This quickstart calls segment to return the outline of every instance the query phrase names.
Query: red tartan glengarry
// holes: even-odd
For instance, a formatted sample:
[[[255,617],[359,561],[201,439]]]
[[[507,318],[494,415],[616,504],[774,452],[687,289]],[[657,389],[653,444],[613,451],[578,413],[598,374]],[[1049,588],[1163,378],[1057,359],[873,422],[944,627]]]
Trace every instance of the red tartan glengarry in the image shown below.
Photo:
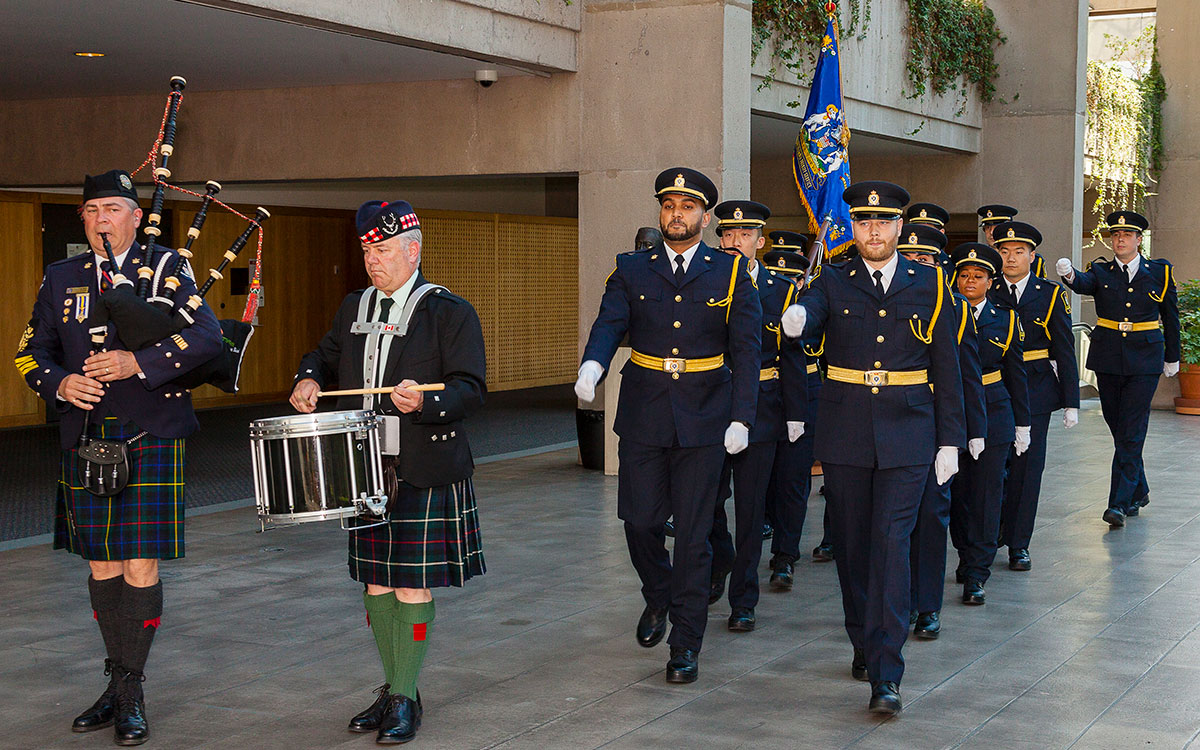
[[[360,241],[364,244],[373,244],[387,239],[379,227],[375,227],[364,234],[360,235]],[[399,217],[399,230],[396,234],[413,228],[419,226],[418,216],[414,213],[410,213],[403,216]]]

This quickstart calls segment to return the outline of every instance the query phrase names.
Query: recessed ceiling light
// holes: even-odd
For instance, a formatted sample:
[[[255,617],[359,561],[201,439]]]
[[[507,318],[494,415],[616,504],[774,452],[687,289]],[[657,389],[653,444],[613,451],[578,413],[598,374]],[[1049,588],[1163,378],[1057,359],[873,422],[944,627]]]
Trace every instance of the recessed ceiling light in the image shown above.
[[[79,57],[90,58],[97,58],[104,57],[106,53],[98,52],[75,52],[74,55]]]

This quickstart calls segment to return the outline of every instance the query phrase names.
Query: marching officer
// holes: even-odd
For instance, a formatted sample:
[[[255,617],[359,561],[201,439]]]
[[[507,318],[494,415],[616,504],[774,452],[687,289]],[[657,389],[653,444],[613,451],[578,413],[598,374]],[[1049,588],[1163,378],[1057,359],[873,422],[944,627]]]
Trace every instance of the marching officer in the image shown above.
[[[772,572],[769,584],[774,591],[790,591],[794,583],[794,562],[799,559],[799,545],[812,483],[813,441],[817,400],[821,385],[821,376],[818,363],[819,355],[808,341],[793,342],[792,353],[802,353],[806,398],[800,399],[801,390],[785,389],[785,401],[791,416],[804,424],[803,434],[795,441],[785,440],[778,443],[774,465],[766,496],[769,515],[774,525],[770,566]],[[792,277],[798,285],[809,264],[806,255],[810,242],[806,235],[788,231],[769,232],[771,250],[764,256],[763,263],[773,271]],[[819,349],[820,338],[815,343]]]
[[[1001,543],[1009,548],[1009,569],[1016,571],[1031,570],[1029,546],[1033,530],[1046,456],[1047,436],[1051,413],[1064,408],[1063,425],[1069,429],[1078,424],[1079,380],[1067,291],[1057,283],[1036,277],[1031,271],[1034,251],[1043,239],[1036,227],[1021,222],[1009,221],[994,226],[995,248],[1003,259],[1002,276],[990,291],[993,301],[1016,311],[1025,334],[1023,357],[1026,365],[1031,418],[1030,447],[1025,453],[1011,456],[1001,519]]]
[[[940,231],[944,235],[945,227],[949,221],[949,213],[942,206],[932,203],[914,203],[906,210],[905,225],[925,225],[933,227]]]
[[[679,166],[663,171],[654,182],[666,250],[620,254],[606,285],[598,315],[588,339],[575,388],[580,400],[592,401],[596,386],[626,333],[633,351],[629,363],[624,366],[614,430],[619,437],[618,517],[623,519],[631,560],[641,580],[646,606],[635,630],[638,644],[650,648],[663,639],[669,615],[671,655],[666,672],[667,682],[690,683],[698,677],[698,658],[706,622],[712,556],[708,541],[725,453],[736,454],[747,448],[756,413],[760,373],[761,304],[743,258],[713,249],[700,240],[718,192],[709,178],[695,170]],[[673,514],[675,527],[674,564],[665,547],[664,523]]]
[[[1110,429],[1115,445],[1108,505],[1102,519],[1114,527],[1124,526],[1126,516],[1136,516],[1140,508],[1150,503],[1142,456],[1152,398],[1157,387],[1159,372],[1171,378],[1178,373],[1180,356],[1180,322],[1171,264],[1166,259],[1145,259],[1139,251],[1149,220],[1134,211],[1118,211],[1105,218],[1116,258],[1112,262],[1099,259],[1078,273],[1067,258],[1058,259],[1056,269],[1066,285],[1075,292],[1094,296],[1098,319],[1092,334],[1087,366],[1096,373],[1103,416]]]
[[[983,243],[965,243],[957,247],[952,255],[957,290],[968,300],[976,326],[983,386],[986,390],[987,432],[984,450],[965,461],[951,487],[950,534],[959,556],[956,581],[964,585],[963,603],[980,606],[986,602],[984,590],[996,552],[1003,498],[1005,465],[1011,449],[1016,456],[1023,455],[1030,445],[1030,414],[1023,346],[1024,335],[1016,311],[1000,307],[988,299],[987,293],[1003,265],[1000,253]]]
[[[852,676],[872,682],[871,712],[894,714],[901,709],[899,686],[905,667],[901,649],[907,635],[910,598],[909,542],[931,463],[942,485],[957,471],[959,450],[965,447],[963,396],[956,343],[954,305],[941,268],[929,268],[898,256],[901,214],[910,197],[901,186],[874,181],[853,184],[842,194],[849,207],[858,256],[846,263],[826,266],[808,290],[783,316],[784,333],[794,337],[826,334],[827,381],[821,391],[815,452],[823,467],[847,631],[854,649]]]
[[[983,232],[986,244],[994,248],[997,246],[993,235],[996,227],[1001,223],[1008,221],[1012,221],[1018,212],[1017,208],[1001,204],[989,204],[980,207],[977,212],[980,217],[980,226]],[[1032,254],[1031,271],[1035,277],[1046,278],[1044,258],[1036,250]]]
[[[806,377],[799,343],[783,338],[779,319],[795,297],[796,287],[791,278],[756,261],[756,253],[766,244],[762,230],[771,213],[765,205],[751,201],[725,201],[714,208],[722,249],[741,254],[757,287],[762,310],[761,355],[757,412],[746,451],[725,457],[710,540],[713,550],[713,579],[730,569],[729,600],[732,609],[727,628],[734,632],[750,632],[756,627],[755,607],[759,598],[758,569],[763,547],[762,531],[767,487],[779,442],[795,442],[807,431],[801,412],[807,407]],[[732,472],[736,521],[736,545],[729,532],[725,504],[729,496]]]
[[[951,483],[939,483],[931,469],[926,482],[910,544],[911,608],[915,636],[927,640],[938,639],[941,630],[940,613],[943,601],[947,548],[947,531],[950,517]],[[953,296],[955,313],[955,326],[963,393],[968,452],[973,459],[984,451],[987,427],[986,408],[975,322],[966,298],[955,292]],[[939,266],[947,240],[945,234],[933,224],[904,224],[898,249],[907,259],[930,266]]]

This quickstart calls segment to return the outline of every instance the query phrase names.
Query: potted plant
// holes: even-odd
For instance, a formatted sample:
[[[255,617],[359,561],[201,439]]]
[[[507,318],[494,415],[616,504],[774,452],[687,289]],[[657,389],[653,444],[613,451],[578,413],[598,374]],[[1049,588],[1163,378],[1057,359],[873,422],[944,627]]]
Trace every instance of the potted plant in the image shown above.
[[[1191,279],[1178,288],[1178,303],[1180,315],[1181,363],[1179,376],[1181,392],[1181,396],[1175,399],[1176,412],[1183,414],[1200,415],[1200,279]]]

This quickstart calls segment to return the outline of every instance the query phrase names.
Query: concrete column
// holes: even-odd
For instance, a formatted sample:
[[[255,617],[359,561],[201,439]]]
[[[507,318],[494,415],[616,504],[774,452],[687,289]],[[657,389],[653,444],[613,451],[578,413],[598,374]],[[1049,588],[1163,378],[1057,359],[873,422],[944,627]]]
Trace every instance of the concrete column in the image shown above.
[[[749,3],[720,0],[653,0],[635,3],[592,0],[584,3],[579,58],[578,91],[580,112],[579,227],[580,350],[597,313],[606,277],[613,270],[616,254],[630,250],[639,226],[657,226],[657,203],[652,194],[656,173],[672,165],[686,165],[702,171],[714,180],[723,197],[749,197],[750,99],[750,54],[751,16]],[[598,392],[595,407],[603,403],[603,394]]]

